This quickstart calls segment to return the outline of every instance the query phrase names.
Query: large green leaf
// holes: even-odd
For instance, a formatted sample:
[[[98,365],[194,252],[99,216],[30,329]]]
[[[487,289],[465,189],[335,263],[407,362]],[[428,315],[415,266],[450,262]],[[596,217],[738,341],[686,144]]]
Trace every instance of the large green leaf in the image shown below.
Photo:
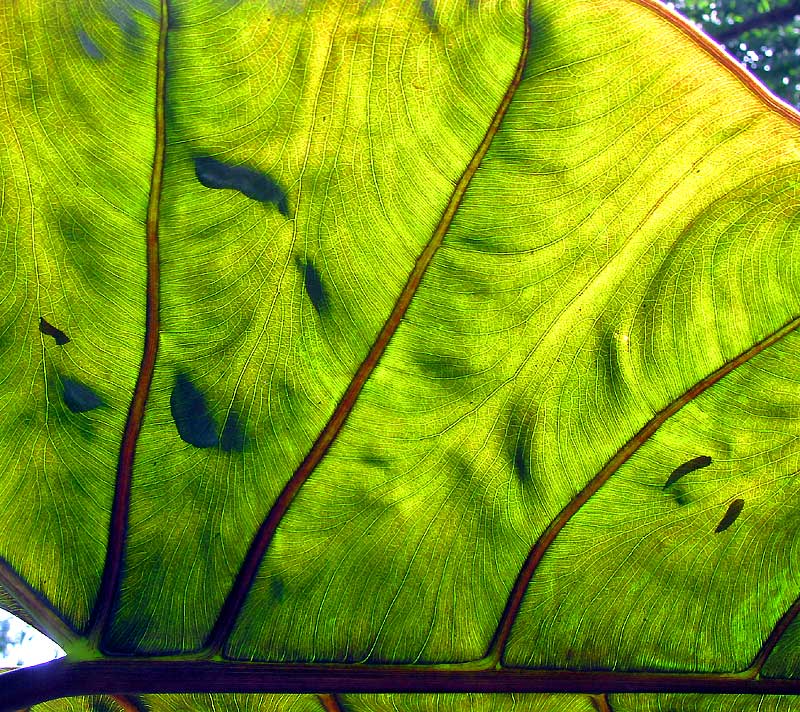
[[[766,94],[708,41],[651,0],[384,0],[263,0],[19,0],[0,5],[2,265],[0,300],[0,523],[0,597],[59,642],[69,658],[35,673],[73,682],[32,690],[24,671],[0,678],[0,707],[67,694],[254,690],[210,673],[204,659],[267,662],[230,668],[251,680],[288,662],[307,685],[257,688],[355,693],[326,675],[383,675],[371,690],[425,689],[425,696],[99,698],[47,703],[42,709],[381,709],[686,709],[800,709],[790,698],[619,695],[602,692],[799,692],[797,474],[800,469],[800,283],[798,272],[800,117]],[[459,690],[549,690],[578,696],[439,696],[458,675],[474,674]],[[182,666],[161,670],[148,655]],[[504,676],[520,667],[553,671]],[[136,682],[119,682],[138,666]]]

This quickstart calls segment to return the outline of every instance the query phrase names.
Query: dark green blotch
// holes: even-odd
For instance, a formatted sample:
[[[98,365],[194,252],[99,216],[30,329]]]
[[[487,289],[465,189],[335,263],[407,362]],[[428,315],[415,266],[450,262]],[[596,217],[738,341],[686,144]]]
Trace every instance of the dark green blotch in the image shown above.
[[[709,466],[712,462],[711,456],[698,456],[682,464],[671,473],[663,487],[665,489],[669,487],[686,475],[696,470]]]
[[[199,448],[213,447],[219,443],[214,422],[211,416],[204,396],[184,373],[178,373],[170,398],[171,413],[176,425],[180,438],[186,442]]]
[[[48,323],[43,317],[40,317],[39,322],[39,331],[44,334],[53,337],[57,345],[64,345],[70,341],[64,332]]]
[[[683,483],[677,483],[669,488],[670,493],[674,498],[677,504],[681,506],[686,506],[692,501],[690,498],[689,493]]]
[[[514,468],[521,482],[525,483],[531,481],[531,473],[529,464],[527,448],[525,448],[521,442],[518,442],[514,450]]]
[[[98,46],[86,32],[86,31],[80,28],[77,32],[77,36],[82,48],[87,55],[93,59],[98,60],[103,59],[103,54]]]
[[[244,432],[239,422],[238,416],[231,410],[226,418],[220,440],[220,446],[223,451],[228,452],[234,451],[241,452],[244,446]]]
[[[137,21],[123,4],[113,3],[107,7],[106,11],[109,17],[129,40],[137,40],[141,38],[141,30]]]
[[[379,454],[370,453],[363,456],[362,460],[365,466],[376,469],[383,472],[389,471],[390,467],[390,463],[387,458]]]
[[[423,16],[430,29],[435,32],[438,28],[438,23],[436,19],[433,0],[421,0],[420,7]]]
[[[79,382],[69,378],[61,377],[63,392],[63,399],[69,410],[75,413],[79,413],[92,410],[104,404],[101,398],[89,387]]]
[[[137,10],[147,15],[154,20],[159,20],[159,12],[145,0],[127,0],[128,5]],[[170,15],[174,9],[170,6]]]
[[[284,600],[285,592],[285,587],[281,578],[277,577],[272,580],[270,585],[270,589],[272,596],[276,601],[281,602]]]
[[[715,530],[715,533],[721,533],[730,527],[737,519],[744,507],[744,499],[735,499],[729,506],[725,514]]]
[[[303,277],[305,289],[316,311],[321,314],[327,310],[328,304],[328,298],[322,283],[321,277],[318,271],[311,262],[303,261],[298,258],[297,265],[300,270]]]
[[[199,156],[194,159],[196,177],[203,186],[214,189],[234,189],[257,201],[274,203],[281,214],[288,217],[288,206],[286,194],[283,190],[271,177],[264,173],[244,166],[235,166],[224,163],[208,156]]]

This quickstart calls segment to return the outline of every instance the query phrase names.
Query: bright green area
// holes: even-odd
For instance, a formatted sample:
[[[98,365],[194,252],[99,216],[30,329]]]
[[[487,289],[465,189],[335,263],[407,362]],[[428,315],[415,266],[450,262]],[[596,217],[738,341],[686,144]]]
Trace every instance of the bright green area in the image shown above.
[[[340,704],[349,712],[565,712],[596,712],[589,696],[528,694],[507,695],[501,694],[459,694],[421,695],[400,694],[396,695],[339,695]],[[240,695],[215,696],[203,695],[149,695],[141,698],[151,712],[207,712],[211,710],[223,710],[227,712],[325,712],[319,699],[312,695]],[[101,697],[55,701],[35,708],[44,712],[121,712],[121,708],[113,698]],[[771,712],[792,708],[766,708]]]
[[[731,695],[665,695],[611,695],[609,700],[615,712],[794,712],[800,708],[800,700],[794,697],[786,696]]]
[[[348,712],[596,712],[598,708],[589,696],[524,694],[512,695],[453,694],[425,695],[340,695],[339,699]],[[796,712],[800,707],[800,701],[788,696],[728,695],[711,696],[695,695],[611,695],[608,700],[615,712]],[[213,699],[206,695],[148,695],[142,699],[152,712],[206,712],[210,710],[224,710],[228,712],[323,712],[323,708],[314,695],[222,695]],[[119,704],[109,696],[56,701],[36,707],[43,712],[122,712]]]
[[[459,662],[483,656],[528,550],[560,510],[645,423],[702,379],[800,314],[799,122],[779,115],[692,38],[632,0],[539,0],[533,3],[531,53],[523,82],[413,303],[336,442],[288,511],[267,553],[226,653],[241,660]],[[173,0],[174,25],[169,34],[167,159],[160,223],[162,343],[136,459],[125,575],[107,646],[120,653],[187,652],[202,646],[260,521],[320,432],[388,314],[510,82],[522,46],[524,1],[248,2]],[[118,448],[141,352],[144,326],[144,220],[153,147],[156,21],[128,4],[139,34],[110,15],[107,4],[24,1],[0,8],[2,264],[0,303],[0,556],[77,624],[85,625],[101,574]],[[730,671],[745,667],[799,591],[795,476],[800,470],[800,336],[791,334],[688,404],[621,468],[558,537],[533,579],[505,654],[511,666]],[[179,438],[169,404],[178,373],[203,394],[216,427],[235,417],[244,447],[196,447]],[[206,156],[263,172],[286,193],[287,208],[198,183],[193,159]],[[353,697],[346,709],[464,709],[457,698]],[[563,698],[473,696],[471,709],[562,710]],[[61,376],[93,388],[104,405],[75,413],[63,402]],[[315,698],[225,701],[231,709],[318,709]],[[662,489],[673,469],[702,454],[714,462]],[[206,709],[206,699],[153,701],[152,710]],[[714,533],[730,502],[742,498],[745,509],[725,532]],[[39,331],[40,316],[69,335],[64,346]],[[798,656],[790,638],[782,669],[796,675]],[[570,709],[593,709],[587,696],[572,700]]]
[[[106,536],[119,444],[141,354],[144,323],[144,219],[153,146],[155,27],[152,21],[141,23],[142,36],[136,41],[126,38],[96,3],[48,2],[1,3],[0,10],[0,200],[0,274],[0,447],[1,555],[78,626],[86,621],[94,599],[105,555]],[[61,376],[89,385],[107,404],[91,411],[74,414],[64,402]],[[103,60],[89,58],[77,38],[78,27],[102,39]],[[71,342],[59,346],[54,338],[39,331],[39,317],[66,333]]]

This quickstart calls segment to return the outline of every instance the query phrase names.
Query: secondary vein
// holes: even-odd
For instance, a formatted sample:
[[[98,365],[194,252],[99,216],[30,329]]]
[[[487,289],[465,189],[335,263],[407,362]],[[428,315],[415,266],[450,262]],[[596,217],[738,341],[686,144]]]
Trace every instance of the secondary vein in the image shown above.
[[[245,601],[261,562],[279,524],[298,492],[324,457],[346,422],[367,380],[373,372],[404,317],[423,277],[449,229],[471,181],[483,160],[521,82],[530,47],[531,38],[530,3],[525,8],[523,44],[513,77],[475,153],[456,184],[435,230],[416,262],[401,293],[366,357],[360,365],[330,418],[304,459],[295,471],[274,503],[255,536],[212,630],[204,646],[204,651],[211,656],[221,654]]]
[[[800,613],[800,596],[798,596],[792,604],[776,623],[754,659],[745,672],[751,677],[759,677],[767,660],[778,644],[787,630]]]
[[[159,218],[166,145],[166,121],[165,117],[167,37],[169,22],[168,0],[161,0],[156,75],[155,128],[155,143],[146,220],[146,259],[147,265],[145,333],[143,354],[123,434],[118,462],[105,564],[97,597],[86,635],[99,646],[109,621],[118,594],[128,529],[131,484],[136,446],[143,422],[145,409],[151,386],[158,349],[160,324],[159,309],[159,285],[160,281],[158,243]]]
[[[79,635],[65,619],[62,615],[44,595],[31,587],[11,566],[8,562],[0,557],[0,589],[6,593],[16,602],[28,617],[30,622],[43,633],[53,639],[62,647],[68,647],[79,640]]]
[[[501,664],[510,633],[519,611],[527,588],[544,555],[565,525],[600,488],[665,422],[687,404],[725,376],[800,326],[800,317],[796,317],[782,327],[737,356],[694,385],[650,419],[606,464],[562,510],[550,523],[534,544],[517,577],[487,653],[483,659],[487,667]]]

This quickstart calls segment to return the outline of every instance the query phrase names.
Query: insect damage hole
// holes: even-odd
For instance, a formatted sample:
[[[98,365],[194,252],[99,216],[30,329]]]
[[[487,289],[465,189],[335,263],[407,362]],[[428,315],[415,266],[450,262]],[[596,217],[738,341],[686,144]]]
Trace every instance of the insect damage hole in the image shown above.
[[[744,506],[744,500],[740,498],[733,501],[729,506],[725,514],[715,530],[715,533],[720,533],[728,529],[736,520],[742,511]]]
[[[662,488],[666,489],[686,475],[692,472],[709,466],[712,462],[712,457],[705,455],[694,458],[684,463],[675,469],[670,475]]]
[[[272,177],[261,171],[241,165],[233,165],[225,163],[209,156],[198,156],[194,158],[195,173],[198,180],[203,186],[213,189],[233,189],[254,200],[261,202],[267,202],[275,204],[281,214],[287,217],[289,213],[287,196],[285,192]]]
[[[62,346],[69,342],[70,340],[64,332],[49,323],[41,316],[39,319],[39,331],[44,334],[50,336],[54,339],[56,344]]]

